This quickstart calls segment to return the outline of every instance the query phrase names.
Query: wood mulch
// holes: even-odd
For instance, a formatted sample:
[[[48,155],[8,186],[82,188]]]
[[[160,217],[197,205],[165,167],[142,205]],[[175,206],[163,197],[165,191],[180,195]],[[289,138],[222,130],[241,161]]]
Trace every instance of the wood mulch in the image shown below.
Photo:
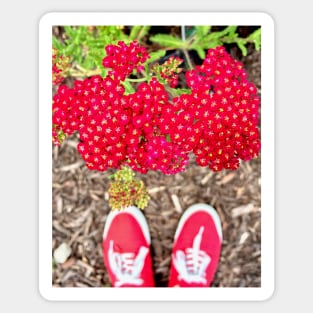
[[[146,175],[138,175],[145,183],[151,195],[149,205],[144,211],[150,229],[156,286],[163,287],[167,285],[173,239],[180,215],[191,205],[197,203],[208,203],[216,209],[222,221],[223,239],[220,261],[212,287],[261,287],[261,157],[250,161],[242,163],[238,171],[223,171],[216,173],[196,165],[192,159],[186,171],[172,176],[167,176],[157,172],[150,172]],[[53,215],[52,244],[53,252],[63,241],[72,248],[72,253],[63,264],[53,263],[52,285],[56,287],[111,287],[103,262],[102,251],[102,234],[107,215],[110,211],[108,199],[109,176],[113,171],[102,172],[88,171],[76,149],[77,137],[74,135],[66,140],[61,147],[53,147],[53,200],[52,205]],[[261,87],[260,75],[261,71],[260,52],[250,49],[247,57],[239,56],[249,75],[249,79],[254,82],[260,93]]]

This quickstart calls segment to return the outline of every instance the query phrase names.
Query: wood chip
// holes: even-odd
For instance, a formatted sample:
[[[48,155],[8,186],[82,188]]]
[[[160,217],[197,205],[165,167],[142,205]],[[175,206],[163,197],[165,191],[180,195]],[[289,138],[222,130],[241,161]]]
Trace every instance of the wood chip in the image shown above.
[[[56,200],[56,206],[57,212],[58,214],[62,214],[63,208],[63,198],[59,195],[57,195]]]
[[[99,196],[94,193],[92,192],[94,191],[90,191],[90,196],[93,200],[97,201],[100,200]]]
[[[54,146],[53,149],[53,159],[54,161],[57,160],[58,156],[59,148],[58,146]]]
[[[237,174],[234,172],[232,172],[228,174],[223,177],[220,181],[216,182],[219,185],[224,185],[228,183],[233,180],[236,176]]]
[[[163,191],[167,188],[165,186],[161,186],[159,187],[155,187],[148,190],[148,193],[151,194],[157,193],[161,191]]]
[[[179,197],[178,199],[177,195],[173,194],[172,193],[171,198],[175,207],[175,209],[178,213],[182,213],[182,211],[183,211],[181,206],[180,204]]]
[[[105,201],[108,201],[109,199],[109,194],[110,193],[106,192],[105,191],[104,196]]]
[[[75,286],[77,287],[81,287],[86,288],[84,287],[89,287],[89,284],[78,282],[77,281]]]
[[[245,188],[243,187],[238,187],[236,191],[236,197],[237,199],[240,198],[245,190]]]
[[[69,242],[69,245],[72,245],[76,240],[79,236],[82,230],[81,228],[77,230],[72,236]]]
[[[91,212],[92,208],[90,207],[84,211],[82,211],[80,215],[75,219],[71,220],[68,224],[67,222],[67,227],[72,228],[76,228],[82,226],[85,222]]]
[[[72,148],[76,149],[78,144],[78,142],[73,140],[66,140],[65,143],[66,145]]]
[[[214,174],[213,172],[209,172],[201,181],[201,183],[200,181],[201,185],[205,185],[211,178]]]
[[[61,282],[62,284],[67,281],[71,278],[77,276],[77,273],[75,271],[69,270],[63,275],[62,279],[61,277]]]
[[[260,208],[255,208],[253,204],[251,203],[249,204],[237,207],[233,209],[232,210],[231,214],[233,218],[236,218],[240,216],[252,213],[259,212],[260,210]]]
[[[78,161],[72,164],[66,165],[59,168],[59,171],[63,171],[64,172],[74,170],[82,166],[85,163],[82,161]]]
[[[84,236],[87,236],[90,230],[91,224],[92,226],[93,218],[92,214],[90,214],[87,218],[87,222],[85,223],[84,232]]]
[[[165,211],[161,211],[161,215],[166,218],[172,215],[173,214],[172,210],[165,210],[167,211],[163,210]]]
[[[168,267],[169,266],[171,261],[171,257],[169,257],[165,258],[162,262],[161,261],[159,265],[160,269],[162,267]]]
[[[87,279],[94,270],[94,268],[85,262],[81,261],[82,260],[77,260],[77,265],[85,268],[86,272],[85,273],[85,277],[87,277]]]
[[[60,224],[57,220],[54,220],[53,222],[53,226],[55,229],[63,234],[68,235],[66,236],[71,236],[71,232],[69,231],[61,225]]]
[[[61,265],[62,269],[67,269],[71,267],[75,264],[76,260],[74,257],[72,257],[70,258]]]
[[[244,242],[248,239],[249,235],[249,233],[248,232],[244,232],[240,237],[239,244],[240,245],[244,244]]]

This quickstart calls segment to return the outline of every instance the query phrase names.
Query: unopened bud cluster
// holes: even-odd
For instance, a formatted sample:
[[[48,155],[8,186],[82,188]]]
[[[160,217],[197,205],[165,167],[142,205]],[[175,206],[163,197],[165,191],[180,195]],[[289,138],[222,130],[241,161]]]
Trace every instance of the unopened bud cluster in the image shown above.
[[[163,63],[162,65],[156,64],[152,67],[152,72],[159,76],[161,81],[168,84],[171,88],[175,88],[177,86],[178,82],[178,74],[182,72],[183,68],[179,67],[183,62],[183,60],[178,57],[171,56],[168,60]]]
[[[128,167],[123,167],[122,169],[117,171],[112,177],[112,181],[109,188],[109,204],[112,209],[116,209],[120,210],[130,206],[134,205],[143,210],[147,205],[150,197],[149,196],[146,188],[142,180],[134,179],[134,172]]]
[[[67,57],[60,55],[56,49],[52,49],[52,83],[55,85],[60,85],[63,81],[70,67],[70,61],[69,57]]]

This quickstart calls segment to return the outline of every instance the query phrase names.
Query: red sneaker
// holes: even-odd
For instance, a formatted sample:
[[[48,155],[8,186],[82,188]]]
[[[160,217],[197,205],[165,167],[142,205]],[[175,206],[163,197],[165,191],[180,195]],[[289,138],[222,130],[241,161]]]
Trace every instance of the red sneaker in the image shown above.
[[[222,240],[222,231],[220,219],[216,211],[210,206],[206,204],[195,204],[186,210],[180,220],[174,238],[174,242],[172,252],[172,258],[169,281],[169,287],[209,287],[214,277],[217,268],[220,255]]]
[[[121,211],[115,210],[110,212],[106,221],[103,234],[103,260],[109,275],[112,286],[117,287],[154,287],[154,281],[152,265],[152,260],[150,252],[150,243],[151,243],[148,225],[143,213],[136,207],[132,206]]]

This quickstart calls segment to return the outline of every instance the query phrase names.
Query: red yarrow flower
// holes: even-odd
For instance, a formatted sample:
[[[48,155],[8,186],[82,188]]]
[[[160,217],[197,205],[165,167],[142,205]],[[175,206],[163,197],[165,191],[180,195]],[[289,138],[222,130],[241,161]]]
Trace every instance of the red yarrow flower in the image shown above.
[[[197,163],[201,166],[207,166],[214,171],[225,169],[238,169],[241,160],[246,161],[256,157],[260,151],[259,114],[260,99],[256,88],[248,79],[242,64],[230,56],[222,46],[209,50],[202,65],[193,70],[186,72],[186,80],[191,92],[171,99],[164,85],[156,77],[152,77],[149,82],[140,83],[133,93],[125,94],[123,82],[137,68],[143,66],[149,55],[136,41],[127,45],[122,41],[116,45],[107,45],[106,54],[103,60],[103,65],[111,69],[106,77],[95,76],[75,81],[73,88],[61,85],[53,99],[53,136],[55,144],[60,144],[58,135],[70,135],[77,131],[80,139],[78,150],[90,170],[104,171],[110,168],[121,168],[124,164],[143,174],[151,170],[158,170],[165,174],[173,174],[185,170],[188,164],[190,152],[195,154]]]

